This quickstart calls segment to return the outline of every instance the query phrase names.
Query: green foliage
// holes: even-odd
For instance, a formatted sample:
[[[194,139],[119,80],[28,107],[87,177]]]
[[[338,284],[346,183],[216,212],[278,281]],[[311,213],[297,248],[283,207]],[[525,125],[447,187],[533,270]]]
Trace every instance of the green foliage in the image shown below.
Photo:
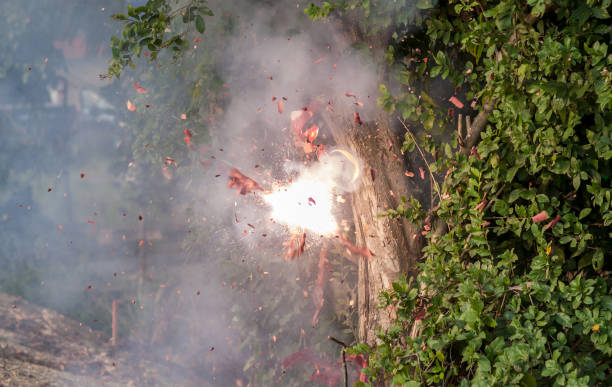
[[[355,351],[369,354],[371,381],[384,379],[395,385],[611,385],[610,368],[612,361],[612,304],[610,275],[612,243],[612,147],[612,91],[610,39],[610,1],[450,1],[428,15],[424,40],[403,50],[411,59],[402,58],[405,68],[398,77],[404,88],[394,96],[382,85],[379,105],[391,112],[396,111],[415,125],[421,124],[426,130],[448,126],[452,117],[427,94],[427,78],[449,79],[455,87],[465,89],[467,100],[492,101],[494,107],[480,141],[469,155],[458,151],[458,134],[453,130],[452,139],[440,142],[423,135],[424,147],[438,160],[430,165],[433,173],[447,173],[441,185],[441,198],[433,213],[448,225],[448,233],[430,232],[417,278],[399,282],[381,296],[381,308],[392,304],[398,316],[388,331],[380,333],[381,344],[371,349],[359,347]],[[407,335],[420,312],[421,334],[413,339]],[[414,150],[415,140],[407,132],[404,150]],[[413,217],[413,212],[397,210],[384,215]],[[530,13],[538,19],[533,25],[526,21]]]
[[[134,56],[140,57],[143,50],[148,50],[145,55],[149,56],[152,61],[156,59],[161,49],[168,48],[174,52],[174,60],[178,59],[180,55],[188,46],[188,42],[185,38],[193,24],[197,32],[201,34],[205,33],[205,25],[204,16],[213,16],[213,12],[205,5],[207,0],[192,0],[180,7],[173,9],[169,2],[165,0],[149,0],[145,5],[135,8],[128,5],[127,14],[114,14],[110,18],[125,23],[121,32],[121,37],[111,36],[112,61],[105,77],[120,77],[121,73],[125,67],[134,67]],[[185,26],[180,26],[175,20],[180,19]],[[173,29],[176,29],[181,32],[173,33]]]
[[[402,217],[407,218],[409,222],[414,223],[421,221],[425,218],[425,213],[422,209],[419,201],[413,197],[407,198],[403,196],[400,196],[401,204],[395,209],[391,209],[384,211],[379,214],[379,217],[383,216],[387,216],[393,219]]]
[[[328,17],[332,11],[336,10],[343,6],[341,2],[335,3],[329,2],[325,0],[320,6],[316,6],[314,3],[310,3],[304,12],[309,18],[315,21],[323,19]]]
[[[420,0],[416,1],[408,0],[382,1],[360,0],[341,0],[336,2],[324,1],[317,5],[310,2],[304,12],[309,18],[316,21],[331,16],[340,16],[351,15],[355,18],[357,26],[362,32],[366,39],[376,39],[381,32],[390,36],[395,32],[394,39],[397,38],[398,34],[410,25],[420,20],[420,10],[432,8],[437,4],[437,0]]]

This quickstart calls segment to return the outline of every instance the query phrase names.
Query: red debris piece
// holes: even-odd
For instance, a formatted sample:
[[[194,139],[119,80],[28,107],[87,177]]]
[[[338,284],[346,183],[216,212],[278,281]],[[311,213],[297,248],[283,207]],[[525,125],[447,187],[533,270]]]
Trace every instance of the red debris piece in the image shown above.
[[[451,103],[459,109],[462,109],[464,106],[463,102],[462,102],[457,98],[455,96],[451,96],[449,100]]]
[[[80,177],[82,180],[85,176],[85,174],[83,173],[82,174],[81,172]]]
[[[140,82],[135,82],[134,85],[134,87],[138,93],[146,93],[147,91],[147,90],[141,87],[139,83]]]
[[[548,213],[547,215],[546,211],[543,211],[532,217],[532,221],[535,223],[538,223],[543,221],[547,219],[548,217]]]
[[[423,168],[419,167],[419,170],[421,179],[423,179],[424,181],[425,175]]]
[[[477,205],[472,209],[479,211],[477,212],[481,212],[484,207],[485,207],[488,202],[486,199],[482,201]]]
[[[279,101],[277,105],[278,107],[278,111],[281,115],[282,114],[284,110],[284,106],[283,101]]]
[[[421,320],[423,320],[426,315],[427,309],[428,308],[422,308],[416,313],[414,317],[414,321]]]
[[[370,172],[373,183],[375,180],[377,171],[374,169],[370,169]]]
[[[319,130],[318,126],[312,125],[306,132],[302,133],[302,135],[308,142],[313,143],[316,138],[317,138]]]
[[[342,377],[340,365],[339,363],[332,363],[318,355],[313,349],[305,348],[286,357],[282,363],[283,369],[294,365],[298,363],[310,363],[314,366],[315,370],[309,380],[322,384],[326,384],[330,387],[340,383]]]
[[[350,92],[345,92],[345,96],[351,98],[356,98],[356,95],[354,94],[348,93]]]
[[[316,309],[312,319],[312,327],[316,326],[320,312],[324,304],[324,286],[326,282],[327,273],[329,264],[327,257],[327,243],[322,248],[320,252],[320,258],[318,266],[318,273],[317,278],[314,289],[312,295],[313,301]]]
[[[480,160],[480,157],[477,150],[475,146],[473,146],[470,151],[470,156],[474,156],[478,159]]]
[[[354,112],[354,122],[359,125],[362,125],[362,120],[361,122],[360,116],[358,112]]]
[[[287,368],[300,363],[311,363],[314,368],[314,371],[309,380],[322,384],[327,384],[329,387],[337,385],[342,381],[342,364],[341,359],[333,363],[320,356],[317,352],[310,348],[306,348],[293,353],[283,359],[282,367]],[[363,355],[352,355],[346,354],[346,361],[352,365],[356,370],[360,371],[368,366],[368,362]],[[367,383],[367,375],[361,373],[359,379],[362,383]],[[354,385],[354,382],[349,381],[349,385]]]
[[[287,260],[292,260],[299,256],[303,254],[304,250],[306,237],[306,233],[300,234],[293,234],[290,240],[283,243],[283,246],[289,247],[285,254],[284,258]]]
[[[359,354],[347,354],[346,357],[346,361],[352,363],[355,368],[359,371],[363,369],[368,367],[368,363],[366,358],[363,355]],[[367,383],[367,378],[368,378],[366,374],[360,372],[360,374],[359,381],[363,383]]]
[[[191,145],[190,139],[192,136],[192,132],[188,129],[184,129],[184,133],[185,137],[184,138],[185,142],[189,145]]]
[[[560,220],[560,215],[557,215],[555,218],[544,227],[544,230],[546,230],[550,228],[555,226]]]
[[[237,192],[242,195],[246,195],[252,191],[257,190],[263,191],[262,187],[258,183],[252,179],[242,174],[238,169],[234,168],[229,172],[229,180],[228,187],[231,188],[237,187]]]
[[[340,234],[339,238],[342,243],[347,247],[348,251],[352,254],[356,254],[363,257],[367,259],[368,258],[375,255],[370,249],[364,246],[365,247],[358,247],[351,243],[347,238]]]
[[[290,127],[291,131],[294,135],[302,135],[302,130],[304,126],[310,119],[314,114],[312,111],[304,110],[299,114],[292,118]],[[295,114],[295,113],[291,115],[293,116]]]

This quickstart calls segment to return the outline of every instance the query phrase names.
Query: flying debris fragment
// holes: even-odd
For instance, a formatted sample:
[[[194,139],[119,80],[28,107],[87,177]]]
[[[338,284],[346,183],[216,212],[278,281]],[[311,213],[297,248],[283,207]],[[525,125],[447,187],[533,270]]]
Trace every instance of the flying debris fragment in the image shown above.
[[[189,145],[191,145],[191,141],[192,133],[189,129],[184,129],[184,133],[185,137],[184,138],[185,142]]]
[[[233,168],[229,173],[229,180],[228,187],[232,188],[236,187],[238,194],[245,195],[255,190],[264,191],[263,189],[257,182],[243,174],[237,169]]]
[[[135,86],[134,87],[138,93],[143,93],[141,94],[147,93],[147,90],[140,86],[139,82],[135,82],[133,86]]]
[[[318,273],[317,278],[313,292],[312,296],[315,307],[315,312],[312,319],[312,327],[316,326],[320,312],[324,304],[325,299],[324,296],[324,286],[326,281],[327,273],[329,262],[327,258],[327,245],[325,244],[322,248],[320,252],[320,258],[318,266]]]
[[[315,125],[312,125],[308,130],[303,133],[302,134],[302,135],[308,142],[313,143],[316,138],[317,138],[319,131],[319,127]]]
[[[341,235],[340,234],[339,238],[342,243],[346,246],[349,253],[354,254],[361,256],[366,259],[370,257],[375,255],[370,249],[365,246],[361,247],[356,246],[348,240],[345,236]]]
[[[537,214],[532,217],[532,221],[535,223],[538,223],[543,221],[547,219],[548,217],[548,215],[546,211],[543,211]]]
[[[287,260],[292,260],[302,255],[304,251],[306,237],[306,233],[300,234],[293,234],[290,240],[283,243],[283,246],[289,247],[285,254],[284,258]]]
[[[457,98],[453,96],[451,97],[450,97],[449,101],[455,106],[459,109],[462,109],[464,106],[463,102],[462,102]]]

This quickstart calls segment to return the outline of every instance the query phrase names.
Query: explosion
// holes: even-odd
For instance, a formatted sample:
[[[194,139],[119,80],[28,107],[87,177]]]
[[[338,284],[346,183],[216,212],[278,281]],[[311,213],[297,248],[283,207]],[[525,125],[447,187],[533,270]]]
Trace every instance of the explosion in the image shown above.
[[[333,187],[327,181],[319,181],[309,178],[301,178],[286,187],[278,189],[264,196],[265,201],[272,207],[272,212],[271,216],[277,221],[291,227],[308,229],[321,235],[331,234],[336,231],[338,226],[332,214],[333,196]]]
[[[356,187],[357,179],[361,172],[360,164],[353,155],[343,150],[336,150],[322,157],[319,162],[309,168],[303,169],[297,179],[286,186],[277,188],[264,196],[264,200],[272,207],[272,217],[280,223],[285,224],[294,229],[306,229],[324,236],[338,232],[338,225],[333,214],[334,197],[339,193],[352,190]]]

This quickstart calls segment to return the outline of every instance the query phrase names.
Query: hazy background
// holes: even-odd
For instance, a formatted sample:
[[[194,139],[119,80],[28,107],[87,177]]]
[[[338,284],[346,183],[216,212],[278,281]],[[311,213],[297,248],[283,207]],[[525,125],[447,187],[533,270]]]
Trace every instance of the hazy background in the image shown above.
[[[299,365],[283,371],[281,360],[300,349],[312,348],[334,364],[338,358],[338,347],[326,338],[333,334],[351,344],[354,339],[355,269],[337,244],[330,244],[330,267],[326,276],[325,305],[315,328],[310,324],[315,310],[312,298],[322,237],[308,236],[306,254],[297,261],[285,262],[282,243],[290,237],[290,230],[269,220],[270,210],[256,194],[241,196],[226,186],[228,169],[235,166],[268,189],[276,182],[286,182],[291,174],[287,160],[305,169],[315,161],[294,148],[289,130],[290,114],[320,96],[358,110],[363,121],[374,118],[377,93],[377,74],[366,52],[352,48],[329,23],[310,23],[302,13],[307,2],[240,1],[209,3],[216,16],[207,19],[207,33],[193,37],[193,47],[179,63],[164,55],[154,64],[142,57],[135,70],[127,69],[120,80],[99,80],[107,65],[110,35],[119,33],[121,25],[108,19],[111,14],[125,11],[126,1],[25,0],[0,2],[0,100],[0,266],[0,290],[67,315],[110,338],[111,300],[119,300],[119,348],[130,353],[135,365],[141,358],[180,365],[186,385],[201,385],[202,381],[218,385],[310,385],[311,366]],[[348,236],[352,217],[348,205],[337,205],[336,218]],[[321,128],[318,142],[332,144],[323,122],[315,120]],[[194,133],[189,147],[183,139],[185,128]],[[148,92],[138,94],[132,83],[138,81]],[[125,108],[128,100],[137,107],[133,112]],[[284,112],[279,114],[277,102],[283,100]]]

